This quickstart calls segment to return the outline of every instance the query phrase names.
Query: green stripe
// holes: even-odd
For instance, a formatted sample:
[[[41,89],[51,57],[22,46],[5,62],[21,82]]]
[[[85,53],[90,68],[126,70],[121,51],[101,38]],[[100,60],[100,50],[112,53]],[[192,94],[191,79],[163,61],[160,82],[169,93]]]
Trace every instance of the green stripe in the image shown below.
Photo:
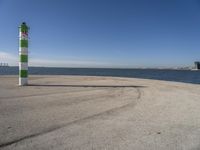
[[[28,71],[26,70],[20,70],[19,74],[21,78],[27,78],[28,76]]]
[[[28,32],[28,27],[24,24],[22,24],[21,27],[21,32]]]
[[[28,56],[26,55],[20,55],[20,62],[28,62]]]
[[[22,47],[26,47],[27,49],[28,45],[28,40],[20,40],[20,46]]]

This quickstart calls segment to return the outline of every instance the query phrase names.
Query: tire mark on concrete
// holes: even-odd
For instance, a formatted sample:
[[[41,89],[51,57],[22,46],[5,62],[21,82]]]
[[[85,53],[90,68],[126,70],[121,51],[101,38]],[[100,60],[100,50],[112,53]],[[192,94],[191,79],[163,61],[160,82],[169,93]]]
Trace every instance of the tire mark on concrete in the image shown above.
[[[143,88],[146,86],[142,86],[126,85],[123,86],[119,85],[111,85],[113,86],[107,85],[36,85],[32,84],[34,85],[30,85],[28,86],[43,87],[72,87],[76,88],[77,87],[81,87],[85,89],[86,88],[98,88],[103,89],[107,88],[105,89],[112,88]],[[31,97],[35,96],[33,97],[41,96],[54,95],[59,94],[66,93],[66,91],[61,91],[63,92],[56,92],[52,93],[54,92],[49,93],[33,94],[29,95],[9,97],[0,97],[0,99],[9,99],[22,98]],[[75,91],[70,91],[73,92]],[[75,92],[77,92],[76,90]]]
[[[134,101],[132,102],[131,102],[127,104],[117,107],[107,110],[103,112],[98,113],[84,118],[82,118],[72,121],[71,122],[59,125],[46,129],[41,132],[36,133],[25,136],[8,142],[2,143],[0,144],[0,148],[3,148],[23,141],[26,140],[39,136],[55,131],[65,127],[69,126],[73,124],[79,123],[89,120],[99,117],[103,115],[109,115],[118,111],[121,111],[122,109],[135,106],[136,102]],[[141,92],[139,87],[138,87],[136,88],[135,88],[137,92],[138,96],[137,96],[136,100],[137,102],[140,98],[141,100]]]
[[[39,94],[35,94],[20,96],[16,96],[12,97],[14,96],[10,97],[0,97],[0,99],[9,99],[24,98],[33,97],[48,96],[53,95],[66,94],[80,92],[84,92],[88,90],[84,90],[80,91],[81,90],[77,91],[70,91],[69,93],[65,91],[59,92],[44,93]],[[101,90],[99,89],[93,89],[95,90],[90,90],[92,91]]]
[[[138,88],[136,88],[138,94],[137,99],[138,100],[141,98],[142,94],[140,89]]]

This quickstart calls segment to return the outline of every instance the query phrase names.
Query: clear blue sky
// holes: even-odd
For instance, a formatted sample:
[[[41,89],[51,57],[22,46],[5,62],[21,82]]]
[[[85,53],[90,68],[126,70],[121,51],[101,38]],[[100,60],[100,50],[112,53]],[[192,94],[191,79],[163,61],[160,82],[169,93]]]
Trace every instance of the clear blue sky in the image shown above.
[[[0,0],[0,57],[3,61],[7,61],[12,64],[16,64],[16,60],[18,53],[18,27],[24,20],[30,27],[30,43],[29,47],[30,53],[30,65],[49,66],[84,67],[165,67],[192,66],[194,60],[200,60],[200,0]]]

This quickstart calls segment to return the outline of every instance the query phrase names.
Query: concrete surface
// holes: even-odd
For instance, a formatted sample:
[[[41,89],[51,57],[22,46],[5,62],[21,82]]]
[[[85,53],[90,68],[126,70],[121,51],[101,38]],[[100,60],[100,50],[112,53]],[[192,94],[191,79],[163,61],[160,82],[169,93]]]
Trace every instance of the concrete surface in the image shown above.
[[[69,149],[78,150],[90,150],[94,149],[101,150],[194,150],[200,150],[200,85],[187,84],[152,80],[108,77],[54,76],[30,76],[30,86],[20,88],[17,84],[18,80],[17,76],[0,76],[0,149],[11,150],[48,150],[53,149],[58,150]]]

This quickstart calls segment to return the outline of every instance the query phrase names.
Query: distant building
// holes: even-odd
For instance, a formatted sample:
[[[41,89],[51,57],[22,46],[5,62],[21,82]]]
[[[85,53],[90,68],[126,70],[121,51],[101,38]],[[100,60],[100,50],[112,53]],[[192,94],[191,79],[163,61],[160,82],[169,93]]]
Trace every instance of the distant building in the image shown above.
[[[197,62],[194,62],[195,66],[195,69],[199,70],[200,68],[200,62],[199,61],[195,61]]]
[[[9,66],[8,63],[0,62],[0,67],[8,67]]]

